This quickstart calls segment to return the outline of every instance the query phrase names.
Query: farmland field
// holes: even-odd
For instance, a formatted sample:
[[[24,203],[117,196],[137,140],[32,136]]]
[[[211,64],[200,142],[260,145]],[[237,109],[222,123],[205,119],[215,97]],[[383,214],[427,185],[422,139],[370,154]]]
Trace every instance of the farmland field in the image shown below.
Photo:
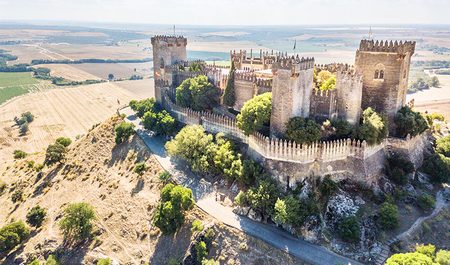
[[[0,73],[0,104],[1,104],[12,98],[26,93],[36,87],[35,85],[39,83],[39,81],[32,77],[31,73],[27,72],[23,73]]]

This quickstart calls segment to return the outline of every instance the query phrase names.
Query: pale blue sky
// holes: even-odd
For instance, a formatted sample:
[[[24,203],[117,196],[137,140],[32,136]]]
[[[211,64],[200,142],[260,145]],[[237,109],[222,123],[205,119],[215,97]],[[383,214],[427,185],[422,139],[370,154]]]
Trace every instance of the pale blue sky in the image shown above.
[[[206,25],[268,25],[327,24],[450,24],[450,0],[186,0],[182,1],[174,0],[23,0],[0,0],[0,20],[53,20],[131,23],[183,24]]]

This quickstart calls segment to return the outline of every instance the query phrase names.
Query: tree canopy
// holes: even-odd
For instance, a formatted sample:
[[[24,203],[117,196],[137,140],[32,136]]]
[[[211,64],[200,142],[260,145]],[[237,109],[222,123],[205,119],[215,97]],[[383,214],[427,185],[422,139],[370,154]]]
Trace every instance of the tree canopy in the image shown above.
[[[68,205],[64,211],[64,215],[59,224],[61,230],[64,236],[65,242],[71,243],[84,240],[90,237],[93,227],[92,221],[95,219],[95,213],[93,208],[90,204],[83,202],[78,203],[73,203]]]
[[[371,108],[370,107],[363,111],[362,119],[362,123],[357,130],[357,138],[364,140],[370,145],[379,144],[383,139],[387,137],[388,132],[388,128],[385,119]]]
[[[241,113],[237,117],[237,126],[247,135],[249,135],[256,131],[260,130],[264,125],[269,123],[271,114],[272,106],[272,93],[268,92],[254,97],[245,103],[241,110]]]
[[[307,119],[300,117],[292,117],[288,122],[286,126],[286,132],[285,134],[287,139],[292,140],[299,144],[303,144],[304,143],[309,144],[320,140],[321,136],[321,129],[320,125],[315,122],[315,121],[311,119]]]
[[[231,64],[231,68],[228,76],[227,83],[224,93],[223,98],[223,103],[228,106],[233,107],[235,103],[236,99],[234,84],[235,76],[235,70],[234,61],[232,61]]]
[[[450,265],[450,251],[446,250],[440,250],[436,252],[436,247],[430,244],[428,245],[417,245],[414,252],[405,253],[401,253],[395,254],[388,258],[385,265],[418,265],[416,264],[425,265]]]
[[[176,101],[177,105],[184,107],[188,107],[198,111],[207,110],[211,109],[219,104],[219,100],[220,90],[208,81],[208,76],[200,75],[195,77],[184,80],[176,89]]]
[[[406,137],[409,133],[411,136],[415,136],[423,132],[428,129],[428,125],[426,119],[418,112],[412,111],[410,107],[404,106],[399,110],[395,116],[394,120],[396,127],[396,132],[397,136],[402,137]]]
[[[128,141],[129,137],[134,134],[134,124],[127,122],[123,121],[115,127],[115,143],[118,144],[119,144],[123,142]]]

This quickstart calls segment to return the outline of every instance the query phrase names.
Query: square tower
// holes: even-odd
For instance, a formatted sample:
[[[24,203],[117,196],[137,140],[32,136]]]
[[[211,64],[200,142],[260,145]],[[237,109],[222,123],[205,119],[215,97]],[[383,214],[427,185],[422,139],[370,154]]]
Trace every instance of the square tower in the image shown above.
[[[280,137],[285,133],[286,125],[290,118],[298,116],[303,117],[309,117],[311,95],[313,88],[314,62],[314,58],[305,58],[281,56],[275,60],[272,70],[273,71],[272,102],[272,109],[270,125],[270,134],[275,137]]]
[[[171,73],[166,73],[166,69],[175,64],[179,62],[187,61],[187,52],[186,54],[187,38],[180,36],[172,36],[158,35],[151,38],[151,41],[153,49],[153,65],[154,69],[155,89],[155,97],[157,102],[161,102],[161,84],[172,83]]]
[[[362,109],[369,107],[373,108],[378,112],[386,114],[391,124],[396,113],[406,102],[406,97],[411,57],[414,53],[415,49],[415,42],[408,41],[404,42],[381,41],[365,40],[361,40],[359,49],[356,52],[355,64],[356,72],[363,76],[362,105]]]

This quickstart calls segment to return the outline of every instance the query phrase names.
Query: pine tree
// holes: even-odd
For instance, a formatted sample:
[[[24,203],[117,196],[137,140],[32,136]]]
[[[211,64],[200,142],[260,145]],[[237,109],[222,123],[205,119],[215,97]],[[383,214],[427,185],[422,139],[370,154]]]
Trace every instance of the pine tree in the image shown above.
[[[231,107],[234,106],[236,99],[235,93],[234,82],[235,68],[233,60],[231,63],[231,67],[226,87],[224,92],[223,101],[224,104]]]

